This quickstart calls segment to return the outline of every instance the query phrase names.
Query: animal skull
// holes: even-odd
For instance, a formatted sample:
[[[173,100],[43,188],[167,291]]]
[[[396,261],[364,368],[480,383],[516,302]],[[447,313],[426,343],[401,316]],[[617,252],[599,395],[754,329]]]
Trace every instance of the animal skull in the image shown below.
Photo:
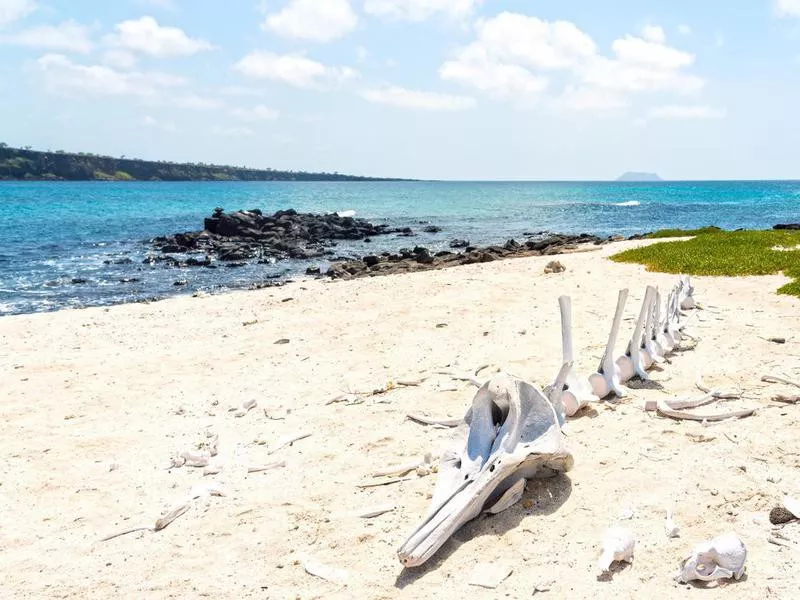
[[[708,581],[732,578],[739,580],[744,573],[747,550],[742,540],[733,532],[718,536],[709,541],[698,544],[684,560],[675,576],[676,580],[681,583],[686,583],[693,580]]]
[[[536,387],[511,375],[499,374],[488,381],[479,389],[461,427],[456,445],[444,455],[440,464],[439,478],[429,513],[398,550],[398,557],[405,567],[414,567],[423,564],[464,524],[486,510],[507,508],[521,497],[524,486],[519,480],[550,476],[572,469],[573,458],[566,446],[561,428],[564,414]],[[563,366],[552,392],[554,398],[560,402],[560,395],[570,365]]]

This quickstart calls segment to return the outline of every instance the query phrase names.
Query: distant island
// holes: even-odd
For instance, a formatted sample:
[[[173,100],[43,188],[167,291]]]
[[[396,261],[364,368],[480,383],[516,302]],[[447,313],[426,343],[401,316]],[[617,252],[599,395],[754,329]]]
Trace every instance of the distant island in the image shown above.
[[[0,180],[139,181],[391,181],[386,179],[346,175],[335,173],[320,173],[212,165],[203,163],[179,163],[160,161],[150,161],[122,156],[117,158],[89,153],[72,153],[61,151],[40,151],[29,148],[14,148],[0,142]]]
[[[658,175],[654,173],[638,172],[626,172],[615,180],[619,182],[660,182],[664,180]]]

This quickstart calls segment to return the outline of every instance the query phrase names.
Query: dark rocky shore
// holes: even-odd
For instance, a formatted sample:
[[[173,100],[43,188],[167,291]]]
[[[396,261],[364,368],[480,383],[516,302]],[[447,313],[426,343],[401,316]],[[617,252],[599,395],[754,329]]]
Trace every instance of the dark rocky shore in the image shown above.
[[[368,255],[359,260],[344,261],[333,263],[323,274],[319,268],[309,268],[306,274],[326,276],[336,279],[348,279],[446,268],[454,266],[491,262],[507,258],[531,256],[554,255],[577,250],[586,245],[599,245],[608,241],[588,234],[574,235],[538,234],[546,236],[541,239],[528,241],[521,243],[511,239],[501,246],[491,246],[480,248],[467,245],[462,252],[441,251],[434,254],[424,247],[415,247],[411,249],[402,249],[395,253],[386,252],[379,255]],[[460,244],[460,240],[454,240],[451,246]]]
[[[330,259],[336,254],[333,250],[338,240],[352,240],[368,242],[374,237],[392,234],[405,238],[417,235],[410,227],[392,228],[386,225],[376,225],[362,219],[334,214],[319,215],[299,213],[291,209],[265,215],[257,209],[227,213],[218,208],[211,217],[205,219],[203,230],[156,238],[151,242],[158,254],[150,254],[145,262],[163,262],[169,266],[215,268],[220,265],[241,266],[252,261],[270,263],[286,259],[304,259],[325,258],[329,266],[308,267],[306,274],[337,279],[344,279],[445,268],[460,265],[489,262],[514,257],[552,255],[578,250],[581,246],[596,245],[624,238],[620,236],[604,239],[588,234],[572,235],[552,234],[547,232],[523,233],[524,241],[509,240],[502,245],[475,248],[467,240],[453,239],[448,244],[450,250],[435,251],[419,246],[355,258]],[[426,224],[422,230],[427,233],[438,233],[443,230],[438,226]]]
[[[194,257],[180,262],[179,266],[210,266],[213,259],[229,262],[257,259],[272,262],[285,259],[310,259],[332,254],[330,247],[335,245],[335,240],[364,240],[377,236],[390,234],[413,235],[409,228],[392,229],[385,225],[373,225],[365,220],[333,214],[320,215],[299,213],[291,209],[265,216],[259,209],[255,209],[225,213],[223,209],[217,207],[211,217],[205,219],[203,231],[180,233],[166,237],[161,237],[153,239],[153,246],[162,253],[162,258],[155,256],[149,257],[150,262],[177,260],[163,257],[168,254],[202,254],[203,259]]]

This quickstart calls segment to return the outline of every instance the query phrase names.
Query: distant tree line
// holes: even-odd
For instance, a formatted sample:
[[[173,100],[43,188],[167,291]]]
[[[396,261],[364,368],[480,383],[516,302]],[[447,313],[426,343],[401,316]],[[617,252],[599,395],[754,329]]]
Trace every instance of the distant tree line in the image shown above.
[[[76,181],[97,180],[120,181],[374,181],[383,179],[345,175],[337,173],[315,173],[300,171],[288,171],[212,165],[203,163],[176,163],[161,161],[149,161],[122,156],[118,158],[87,153],[69,153],[62,150],[52,151],[37,151],[28,146],[21,148],[13,148],[0,142],[0,180],[65,180]]]

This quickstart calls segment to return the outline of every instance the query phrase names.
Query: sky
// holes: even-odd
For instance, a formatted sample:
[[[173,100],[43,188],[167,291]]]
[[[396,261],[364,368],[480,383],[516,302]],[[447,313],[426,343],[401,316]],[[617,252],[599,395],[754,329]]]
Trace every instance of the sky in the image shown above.
[[[800,165],[796,148],[800,123],[800,0],[380,0],[0,0],[0,143],[44,149],[92,152],[117,156],[409,178],[472,180],[611,180],[626,171],[655,172],[667,179],[799,179]]]

